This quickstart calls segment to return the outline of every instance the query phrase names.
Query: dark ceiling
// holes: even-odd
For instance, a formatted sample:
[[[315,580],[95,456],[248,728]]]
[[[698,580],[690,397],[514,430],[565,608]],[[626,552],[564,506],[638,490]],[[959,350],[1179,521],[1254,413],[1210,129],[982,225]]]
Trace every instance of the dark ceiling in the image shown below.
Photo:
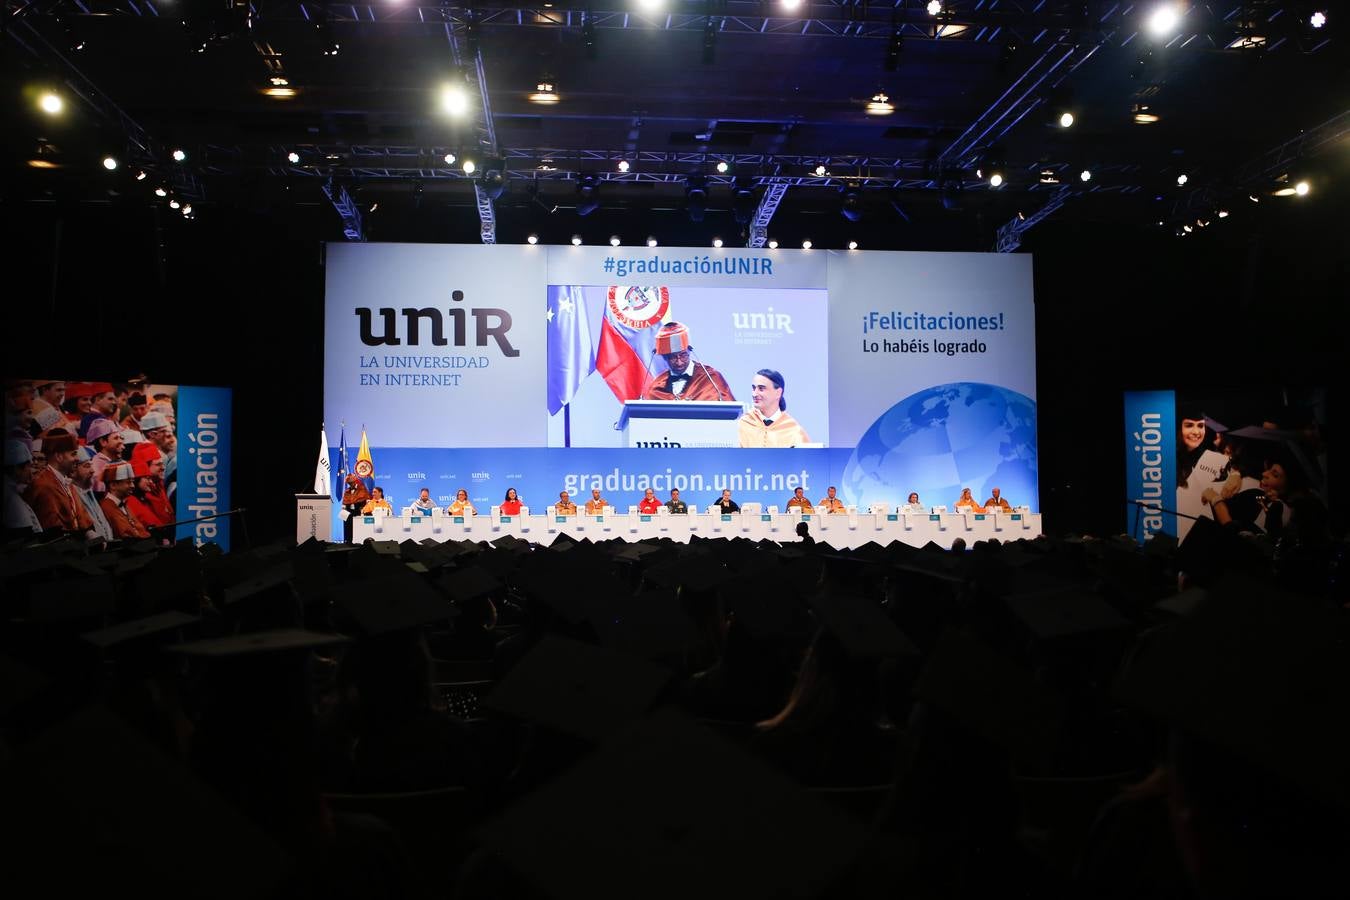
[[[556,235],[672,211],[688,212],[690,176],[707,178],[708,229],[734,244],[802,230],[802,215],[834,223],[828,234],[868,225],[870,247],[879,233],[974,212],[986,243],[1001,224],[1006,250],[1042,216],[1167,227],[1208,220],[1231,199],[1276,190],[1279,178],[1324,177],[1343,166],[1350,121],[1350,79],[1335,16],[1319,29],[1308,22],[1316,4],[1270,1],[1193,4],[1167,38],[1152,37],[1145,26],[1157,3],[956,1],[934,17],[922,3],[804,2],[793,12],[774,2],[664,0],[661,12],[645,12],[641,2],[431,5],[385,0],[370,5],[182,0],[6,2],[3,70],[12,100],[4,117],[7,198],[163,203],[151,191],[162,184],[203,214],[222,204],[262,209],[283,202],[334,203],[333,219],[364,235],[407,239],[392,218],[434,204],[479,224],[483,240],[521,241],[527,232]],[[463,85],[470,111],[458,120],[439,109],[443,86]],[[68,101],[61,116],[45,116],[35,105],[42,88],[58,88]],[[545,80],[555,85],[557,103],[532,103],[528,96]],[[879,92],[895,107],[889,115],[868,115],[864,105]],[[264,94],[277,77],[296,95],[282,99]],[[860,219],[852,224],[838,214],[848,192]],[[1007,181],[996,190],[984,179],[1000,163]],[[124,160],[116,173],[99,166],[106,152]],[[1160,121],[1138,125],[1134,115],[1144,107]],[[600,205],[595,218],[575,214],[589,200]],[[1064,109],[1077,117],[1071,129],[1056,123]],[[173,146],[188,151],[184,164],[168,158]],[[465,158],[478,163],[473,177],[459,167]],[[646,236],[632,223],[627,243]]]

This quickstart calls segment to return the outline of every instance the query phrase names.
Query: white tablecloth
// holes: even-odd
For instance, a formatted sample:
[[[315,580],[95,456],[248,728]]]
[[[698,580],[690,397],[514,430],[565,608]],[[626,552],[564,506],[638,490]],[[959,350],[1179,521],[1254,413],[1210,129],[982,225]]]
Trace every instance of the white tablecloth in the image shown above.
[[[353,539],[359,543],[370,537],[379,540],[492,540],[508,534],[543,545],[550,545],[560,533],[596,541],[617,538],[633,542],[652,537],[665,537],[687,543],[692,535],[796,542],[796,525],[805,518],[815,539],[840,549],[857,547],[872,541],[884,545],[896,540],[918,547],[931,541],[948,548],[958,536],[970,544],[978,540],[1035,538],[1041,534],[1041,514],[1016,511],[1010,514],[831,514],[738,514],[727,516],[703,513],[643,516],[620,513],[597,516],[584,515],[561,517],[544,515],[448,517],[356,517]]]

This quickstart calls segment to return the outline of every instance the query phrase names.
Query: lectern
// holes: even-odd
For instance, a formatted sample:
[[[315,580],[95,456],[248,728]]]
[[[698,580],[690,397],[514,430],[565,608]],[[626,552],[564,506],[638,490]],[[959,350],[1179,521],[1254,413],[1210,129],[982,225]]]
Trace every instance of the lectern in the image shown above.
[[[625,402],[618,424],[627,447],[735,447],[738,443],[737,421],[744,412],[744,405],[735,401],[679,401],[630,400]]]
[[[297,525],[296,538],[297,544],[302,543],[311,538],[325,542],[330,541],[333,516],[333,500],[328,494],[296,493]]]

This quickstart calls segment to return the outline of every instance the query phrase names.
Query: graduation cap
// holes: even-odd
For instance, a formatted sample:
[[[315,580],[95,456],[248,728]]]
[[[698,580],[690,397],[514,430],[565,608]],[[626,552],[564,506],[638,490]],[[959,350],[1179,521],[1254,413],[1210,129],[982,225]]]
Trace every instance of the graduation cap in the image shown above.
[[[916,696],[947,714],[972,732],[1008,750],[1016,757],[1029,762],[1044,761],[1052,751],[1058,738],[1061,721],[1060,703],[1054,694],[1034,680],[1030,673],[996,653],[977,637],[963,631],[949,630],[940,639],[926,662],[915,688]]]
[[[283,628],[203,639],[169,646],[166,650],[186,656],[207,659],[237,660],[262,655],[314,649],[345,643],[350,639],[342,635],[317,632],[296,628]]]
[[[670,590],[646,592],[634,597],[620,597],[592,594],[586,600],[589,621],[604,646],[648,659],[658,659],[682,655],[698,641],[693,623],[685,612],[675,592]]]
[[[1082,590],[1073,589],[1046,593],[1016,595],[1005,598],[1005,603],[1014,616],[1028,629],[1037,640],[1044,642],[1086,637],[1130,629],[1131,623],[1100,597]]]
[[[460,613],[449,600],[437,591],[421,577],[410,572],[404,571],[393,577],[376,581],[349,582],[334,590],[332,594],[335,604],[351,618],[366,636],[375,636],[450,620]]]
[[[483,565],[475,564],[443,572],[437,580],[438,585],[448,593],[452,601],[466,601],[482,597],[487,597],[503,590],[504,584]]]
[[[115,583],[111,575],[99,574],[91,577],[72,578],[30,585],[29,618],[36,622],[60,622],[99,617],[112,612],[116,605]]]
[[[665,668],[621,652],[552,635],[544,637],[514,666],[483,701],[484,707],[528,721],[549,726],[570,734],[594,740],[649,709],[664,689],[671,675]]]
[[[1350,757],[1350,721],[1345,714],[1350,695],[1350,625],[1342,610],[1315,605],[1312,601],[1251,578],[1228,577],[1213,585],[1191,614],[1149,634],[1122,669],[1115,687],[1116,697],[1128,705],[1166,719],[1186,733],[1209,742],[1290,787],[1314,803],[1331,803],[1350,811],[1350,783],[1346,762]]]
[[[644,572],[644,579],[658,588],[669,588],[682,587],[691,591],[705,591],[714,590],[733,575],[721,561],[709,554],[701,553],[691,553],[660,563]]]
[[[1173,616],[1186,617],[1194,614],[1207,599],[1208,591],[1202,588],[1188,588],[1160,601],[1155,605],[1155,609]]]
[[[23,747],[0,773],[0,791],[5,797],[5,825],[0,828],[6,850],[5,885],[13,896],[79,896],[91,893],[145,897],[247,898],[284,896],[302,889],[295,862],[241,814],[176,761],[105,709],[92,707],[73,714]]]
[[[169,611],[81,634],[81,638],[88,643],[100,649],[108,649],[136,639],[156,636],[176,632],[180,629],[199,621],[199,617],[176,611]]]
[[[845,814],[706,729],[671,711],[662,711],[622,729],[568,773],[528,795],[481,830],[482,839],[520,874],[551,896],[562,898],[681,900],[695,896],[709,900],[739,900],[746,897],[813,897],[835,884],[866,844],[865,830]]]
[[[919,650],[875,602],[849,593],[825,591],[813,597],[810,602],[811,607],[826,630],[837,638],[848,655],[856,659],[880,659],[919,655]]]

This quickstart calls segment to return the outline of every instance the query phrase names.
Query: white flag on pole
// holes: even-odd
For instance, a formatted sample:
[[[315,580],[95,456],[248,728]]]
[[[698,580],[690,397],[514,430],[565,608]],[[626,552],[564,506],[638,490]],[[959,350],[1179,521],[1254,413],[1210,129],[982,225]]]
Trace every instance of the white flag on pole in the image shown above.
[[[329,452],[325,429],[321,427],[321,442],[315,476],[314,493],[329,496],[332,490],[331,473],[331,465],[329,457]]]

